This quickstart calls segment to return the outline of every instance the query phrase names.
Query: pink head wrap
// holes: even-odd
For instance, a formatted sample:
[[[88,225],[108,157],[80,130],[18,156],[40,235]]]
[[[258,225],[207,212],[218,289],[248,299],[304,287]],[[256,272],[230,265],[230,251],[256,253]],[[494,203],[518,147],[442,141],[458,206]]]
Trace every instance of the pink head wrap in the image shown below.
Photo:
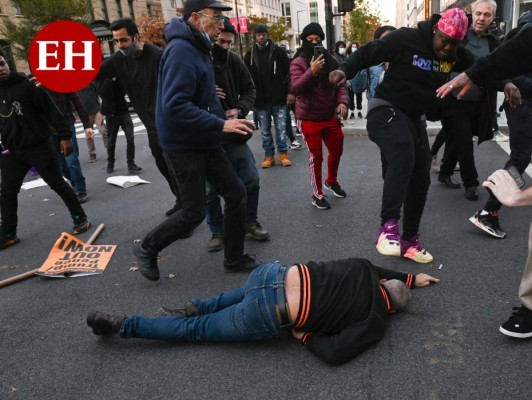
[[[438,29],[447,36],[454,40],[458,40],[459,41],[463,40],[466,35],[468,27],[468,19],[464,11],[458,8],[449,9],[442,14],[440,19],[437,24]]]

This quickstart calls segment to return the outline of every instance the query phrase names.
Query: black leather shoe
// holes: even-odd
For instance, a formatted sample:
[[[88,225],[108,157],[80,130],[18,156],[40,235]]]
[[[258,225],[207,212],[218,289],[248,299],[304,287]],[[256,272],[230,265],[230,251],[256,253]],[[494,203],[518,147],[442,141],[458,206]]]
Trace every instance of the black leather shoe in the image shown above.
[[[465,195],[466,199],[473,201],[475,201],[479,199],[479,194],[477,188],[477,186],[470,186],[465,188]]]
[[[112,316],[108,314],[96,311],[91,311],[87,316],[86,321],[88,326],[92,328],[94,334],[104,336],[111,336],[117,334],[120,330],[123,322],[126,317],[124,316]]]
[[[255,257],[247,254],[243,254],[233,261],[224,260],[224,272],[242,272],[249,271],[259,266],[257,262]]]
[[[160,276],[159,270],[157,264],[157,257],[150,254],[148,250],[144,249],[140,243],[133,248],[133,252],[136,257],[139,270],[144,277],[149,280],[155,281],[159,280]]]
[[[444,184],[448,187],[454,189],[458,189],[460,188],[460,184],[451,176],[447,176],[439,175],[438,177],[438,181]]]

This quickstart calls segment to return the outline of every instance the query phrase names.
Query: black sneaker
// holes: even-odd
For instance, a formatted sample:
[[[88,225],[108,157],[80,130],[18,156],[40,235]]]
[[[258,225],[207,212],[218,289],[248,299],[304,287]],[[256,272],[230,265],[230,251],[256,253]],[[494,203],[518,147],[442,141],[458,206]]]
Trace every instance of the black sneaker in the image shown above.
[[[346,192],[344,191],[338,183],[332,184],[330,184],[326,182],[325,181],[323,185],[327,190],[332,191],[335,197],[344,198],[347,196]]]
[[[129,165],[128,163],[128,171],[130,174],[137,173],[143,170],[134,163],[130,163]]]
[[[180,318],[187,317],[193,317],[198,316],[203,314],[199,308],[190,300],[187,300],[185,303],[184,308],[180,309],[174,309],[167,307],[163,306],[159,308],[158,313],[159,316],[172,316]]]
[[[513,307],[514,311],[508,320],[499,327],[500,332],[508,336],[516,338],[527,338],[532,337],[532,310],[529,309],[523,306],[519,307]]]
[[[87,316],[86,321],[88,326],[92,328],[94,334],[102,336],[111,336],[116,334],[120,331],[123,321],[128,317],[122,316],[112,316],[108,314],[96,311],[91,311]]]
[[[269,232],[263,228],[259,222],[255,221],[246,225],[246,233],[250,235],[253,239],[260,241],[265,241],[269,239]]]
[[[157,264],[157,257],[150,254],[148,250],[144,249],[140,243],[133,248],[133,252],[137,259],[138,268],[142,275],[147,279],[152,281],[156,281],[160,279],[160,275],[159,270]]]
[[[243,254],[233,261],[224,260],[224,272],[243,272],[251,270],[259,266],[257,262],[255,257],[247,254]]]
[[[469,186],[465,188],[465,195],[466,199],[473,201],[475,201],[479,199],[479,194],[477,188],[477,186]]]
[[[479,228],[486,232],[492,236],[501,239],[506,237],[506,232],[500,227],[498,218],[499,214],[499,211],[493,211],[486,214],[482,215],[483,210],[479,210],[468,220]]]
[[[312,198],[312,205],[313,205],[319,209],[325,210],[326,209],[330,209],[331,207],[330,205],[325,198],[325,196],[321,198],[318,198],[314,196]]]
[[[88,231],[91,227],[91,222],[85,217],[78,222],[77,223],[75,219],[74,221],[74,225],[72,230],[72,234],[76,235],[81,234]]]
[[[6,249],[6,248],[14,245],[20,242],[20,239],[15,235],[17,234],[7,234],[9,235],[4,235],[0,236],[0,250]]]
[[[109,163],[106,168],[106,172],[109,174],[114,172],[114,164],[111,164]]]

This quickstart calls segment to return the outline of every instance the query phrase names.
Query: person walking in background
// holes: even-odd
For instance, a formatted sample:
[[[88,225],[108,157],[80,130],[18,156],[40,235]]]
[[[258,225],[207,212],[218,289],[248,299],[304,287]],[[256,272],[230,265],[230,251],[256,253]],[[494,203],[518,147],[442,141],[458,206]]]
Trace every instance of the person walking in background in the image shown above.
[[[21,242],[17,235],[18,219],[18,194],[26,174],[33,165],[49,187],[59,195],[67,207],[73,220],[72,234],[80,234],[87,231],[91,225],[74,191],[63,178],[51,139],[51,126],[56,133],[62,153],[68,157],[73,149],[71,138],[73,134],[68,122],[44,89],[33,84],[23,75],[10,71],[5,52],[0,47],[0,91],[3,101],[0,105],[0,171],[0,211],[1,215],[0,238],[0,251]]]
[[[155,121],[155,113],[159,65],[163,50],[151,44],[141,40],[137,25],[130,18],[122,18],[112,22],[111,27],[114,42],[118,47],[118,51],[102,62],[98,78],[118,78],[127,94],[135,110],[147,131],[149,146],[159,172],[165,177],[175,198],[175,205],[165,213],[169,216],[181,208],[181,201],[174,178],[170,174],[169,169],[163,156]]]
[[[344,198],[348,195],[339,185],[337,175],[341,156],[343,152],[343,134],[339,117],[336,113],[346,117],[348,100],[345,85],[336,86],[329,82],[329,73],[337,68],[338,64],[334,58],[326,51],[319,55],[315,51],[325,38],[324,32],[318,23],[311,23],[304,27],[300,37],[302,44],[300,53],[292,62],[290,67],[291,85],[291,92],[296,95],[296,115],[309,150],[309,170],[312,189],[312,204],[319,209],[327,209],[331,207],[323,193],[322,186],[322,167],[323,157],[322,140],[328,149],[327,176],[323,186],[333,193],[335,197]]]
[[[228,119],[245,118],[250,110],[255,100],[255,88],[249,71],[241,58],[229,49],[236,36],[236,32],[228,17],[224,17],[224,26],[217,41],[213,44],[212,57],[218,94]],[[260,187],[260,179],[253,154],[247,143],[252,135],[225,135],[222,141],[222,146],[230,162],[246,190],[247,201],[246,206],[246,234],[259,241],[269,240],[269,232],[258,222],[258,210]],[[224,246],[224,217],[219,196],[213,186],[207,182],[206,197],[207,222],[212,234],[208,244],[208,251],[212,252],[222,250]]]
[[[103,83],[100,89],[100,93],[102,100],[101,112],[105,117],[107,125],[109,138],[107,149],[107,163],[106,172],[109,174],[114,172],[115,164],[115,149],[118,133],[121,127],[124,132],[126,139],[126,156],[128,173],[132,174],[140,172],[142,168],[138,167],[135,162],[134,124],[130,115],[123,88],[120,82],[117,78],[108,78]]]
[[[64,159],[65,162],[61,162],[63,173],[71,183],[81,203],[88,201],[86,182],[79,160],[79,147],[76,135],[75,124],[76,118],[73,110],[76,111],[85,129],[85,133],[86,137],[94,137],[94,132],[91,127],[88,114],[82,104],[76,92],[68,93],[60,93],[47,89],[59,109],[62,113],[69,125],[72,133],[71,138],[73,148],[72,152],[68,156],[60,151],[60,137],[56,135],[52,137],[59,157]]]
[[[104,146],[107,150],[108,139],[107,132],[107,128],[104,122],[104,118],[100,111],[100,105],[98,88],[102,83],[95,80],[85,87],[77,92],[81,102],[89,116],[89,122],[91,129],[95,125],[102,137]],[[95,146],[94,138],[87,136],[86,139],[89,156],[88,162],[91,163],[97,161],[96,147]]]
[[[253,112],[258,115],[262,138],[262,143],[265,155],[261,168],[271,168],[275,163],[275,147],[276,143],[280,164],[285,167],[291,166],[287,151],[289,147],[286,135],[286,106],[291,100],[289,93],[289,61],[286,51],[278,46],[269,38],[268,29],[265,25],[256,25],[254,31],[255,45],[246,54],[244,58],[245,63],[251,73],[256,89],[256,98]],[[273,116],[275,126],[275,145],[271,128],[271,120]]]

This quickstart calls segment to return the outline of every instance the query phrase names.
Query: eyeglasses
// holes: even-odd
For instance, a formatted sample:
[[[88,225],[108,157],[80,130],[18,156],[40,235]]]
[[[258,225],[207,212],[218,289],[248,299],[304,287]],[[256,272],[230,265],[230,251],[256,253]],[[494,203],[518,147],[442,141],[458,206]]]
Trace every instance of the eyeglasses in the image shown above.
[[[213,20],[217,23],[219,23],[223,21],[223,15],[217,15],[215,16],[207,14],[201,12],[197,12],[197,14],[207,17],[211,18]]]

